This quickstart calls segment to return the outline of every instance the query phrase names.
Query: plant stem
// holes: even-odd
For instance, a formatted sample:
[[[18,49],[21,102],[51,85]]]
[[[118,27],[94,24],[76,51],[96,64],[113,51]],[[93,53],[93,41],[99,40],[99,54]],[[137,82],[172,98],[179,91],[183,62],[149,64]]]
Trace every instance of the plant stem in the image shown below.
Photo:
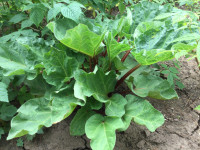
[[[118,39],[117,41],[119,44],[120,41],[120,37],[118,35]]]
[[[198,60],[196,56],[195,59],[197,63],[199,69],[200,71],[200,66],[198,65],[200,65]]]
[[[126,51],[125,55],[122,57],[121,62],[124,62],[129,54],[130,54],[131,50],[127,50],[129,51]]]
[[[141,66],[139,63],[138,65],[137,65],[126,73],[121,79],[117,81],[115,88],[115,89],[121,84],[122,84],[127,77]]]
[[[107,54],[107,49],[106,47],[105,54],[104,52],[103,56],[104,58]]]
[[[92,59],[91,57],[89,61],[90,65],[90,72],[93,72],[92,67]]]

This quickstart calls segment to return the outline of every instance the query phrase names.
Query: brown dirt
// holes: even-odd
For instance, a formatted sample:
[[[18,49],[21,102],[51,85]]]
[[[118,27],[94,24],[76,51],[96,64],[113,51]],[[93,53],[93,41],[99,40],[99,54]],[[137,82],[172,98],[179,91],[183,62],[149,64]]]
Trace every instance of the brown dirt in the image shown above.
[[[145,127],[138,125],[134,123],[129,127],[127,131],[117,134],[117,140],[116,145],[114,150],[200,150],[200,112],[192,110],[193,108],[200,104],[200,72],[196,64],[195,60],[188,61],[181,59],[182,65],[180,72],[180,77],[185,86],[185,90],[178,90],[178,92],[180,99],[178,100],[161,101],[157,100],[150,100],[154,107],[161,111],[164,115],[166,120],[164,125],[152,133],[148,131]],[[89,150],[89,140],[85,136],[79,137],[74,137],[70,136],[69,131],[69,124],[71,119],[71,117],[61,122],[48,129],[45,129],[45,134],[36,136],[32,142],[26,141],[25,140],[23,149],[16,146],[16,141],[14,140],[6,142],[5,140],[1,141],[0,146],[0,150]]]

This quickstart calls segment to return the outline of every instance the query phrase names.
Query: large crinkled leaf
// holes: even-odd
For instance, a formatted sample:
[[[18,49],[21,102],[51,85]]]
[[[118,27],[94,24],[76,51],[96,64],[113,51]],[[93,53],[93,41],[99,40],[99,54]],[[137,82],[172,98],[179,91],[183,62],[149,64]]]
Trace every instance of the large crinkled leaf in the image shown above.
[[[74,88],[74,93],[75,97],[80,98],[78,99],[86,100],[86,96],[88,97],[92,96],[96,99],[101,102],[105,102],[109,99],[108,94],[113,91],[116,83],[116,75],[113,71],[108,73],[109,74],[105,74],[102,69],[98,69],[97,72],[95,72],[87,73],[82,70],[77,71],[75,74],[75,78],[76,82]]]
[[[141,97],[148,97],[146,96],[157,99],[166,100],[174,99],[178,98],[178,96],[175,90],[171,87],[169,82],[168,81],[161,78],[157,76],[151,75],[137,75],[139,76],[135,76],[134,79],[133,83],[127,81],[129,88],[137,95]]]
[[[9,41],[18,41],[18,39],[22,37],[27,38],[34,38],[38,36],[38,33],[34,32],[32,31],[34,30],[28,29],[26,30],[19,30],[15,32],[13,32],[10,34],[4,36],[0,38],[0,43],[5,43]]]
[[[170,50],[157,49],[153,49],[149,51],[145,50],[142,50],[138,53],[132,52],[133,55],[138,62],[142,65],[150,65],[161,61],[165,61],[173,59],[175,56],[174,57],[174,52]]]
[[[79,66],[78,62],[75,58],[69,57],[66,54],[66,52],[55,50],[57,49],[53,49],[53,50],[46,54],[45,58],[44,59],[44,63],[45,71],[43,74],[43,76],[48,83],[55,86],[60,87],[65,83],[71,79],[74,75],[74,73],[78,68]]]
[[[103,40],[104,36],[104,34],[100,35],[98,35],[95,33],[89,30],[89,29],[86,25],[82,24],[79,24],[79,25],[72,29],[67,30],[63,39],[58,39],[60,42],[69,47],[72,49],[85,54],[89,56],[93,57],[98,54],[100,53],[99,49],[98,49],[100,45]]]
[[[29,90],[30,94],[39,96],[43,96],[45,93],[45,92],[49,91],[49,90],[52,86],[48,84],[45,80],[42,75],[38,75],[34,80],[26,80],[25,79],[24,84],[28,86],[30,91]]]
[[[16,24],[17,23],[21,22],[23,20],[27,19],[27,15],[23,13],[19,13],[21,14],[17,14],[10,19],[9,22]]]
[[[41,4],[39,4],[37,5],[31,9],[30,15],[30,19],[38,28],[39,25],[42,21],[45,15],[45,11],[46,11],[45,7]]]
[[[171,50],[172,46],[177,42],[181,40],[175,40],[178,39],[183,35],[190,32],[188,29],[183,28],[179,28],[177,24],[172,24],[170,20],[166,20],[168,21],[162,22],[158,21],[146,22],[139,24],[135,31],[134,35],[135,43],[136,50],[132,52],[132,53],[138,62],[142,65],[148,65],[156,63],[162,61],[170,60],[174,58],[176,53],[180,51]]]
[[[127,102],[125,98],[122,95],[118,94],[114,94],[108,101],[107,103],[106,101],[106,107],[105,112],[107,116],[110,116],[121,117],[125,114],[125,110],[124,106],[125,106]]]
[[[32,135],[36,133],[42,126],[49,127],[58,122],[59,122],[69,116],[75,108],[78,101],[77,99],[71,96],[66,96],[64,97],[53,97],[50,101],[42,97],[40,98],[36,98],[28,101],[21,106],[18,110],[18,114],[12,119],[11,124],[11,130],[9,131],[8,140],[28,134]]]
[[[18,109],[14,106],[8,103],[0,103],[0,119],[6,121],[10,121],[15,114],[16,114],[17,110]]]
[[[122,118],[122,119],[124,122],[124,128],[120,129],[121,130],[126,130],[130,124],[131,120],[141,125],[145,125],[151,132],[153,132],[164,123],[164,118],[161,112],[155,109],[148,101],[136,96],[132,95],[127,95],[126,98],[128,102],[125,106],[125,114]]]
[[[65,5],[61,3],[55,3],[53,8],[50,8],[47,15],[47,21],[50,22],[48,21],[54,18],[56,18],[56,17],[60,12],[62,7],[66,6]]]
[[[91,139],[91,141],[90,145],[93,150],[113,150],[116,140],[116,135],[115,130],[119,129],[119,128],[123,127],[123,123],[121,119],[122,118],[104,117],[100,115],[99,114],[91,116],[86,123],[85,129],[87,137],[90,139]]]
[[[5,83],[1,82],[0,83],[0,102],[9,102],[8,98],[7,85]]]
[[[52,22],[50,22],[47,26],[54,34],[57,39],[59,40],[63,39],[66,33],[66,30],[74,28],[77,24],[78,23],[76,23],[72,20],[64,18],[65,19],[57,19],[56,21]]]
[[[188,41],[196,40],[200,40],[200,34],[196,33],[190,33],[186,34],[175,39],[173,42],[177,42]]]
[[[33,67],[31,61],[27,61],[31,59],[31,58],[26,57],[28,52],[29,51],[21,50],[25,48],[26,47],[21,47],[21,49],[19,49],[19,51],[14,48],[16,47],[11,46],[11,44],[7,43],[9,44],[1,44],[0,47],[0,68],[1,66],[4,70],[4,75],[8,76],[15,75],[20,75],[26,73],[24,72],[29,72],[33,73],[34,72]]]
[[[113,37],[111,32],[109,32],[106,39],[107,53],[110,60],[111,61],[119,54],[124,51],[130,50],[131,48],[132,47],[128,44],[121,42],[122,43],[118,43],[114,37]]]
[[[176,55],[175,53],[175,58],[178,60],[181,56],[185,56],[187,54],[189,54],[187,53],[193,50],[198,46],[196,45],[190,45],[182,43],[176,43],[178,44],[174,44],[171,49],[177,51]]]
[[[172,6],[168,4],[166,5],[159,5],[159,4],[146,1],[144,1],[142,2],[137,4],[132,7],[133,8],[132,15],[133,20],[132,29],[132,33],[134,33],[134,31],[138,24],[142,22],[151,21],[157,16],[163,13],[171,12],[173,8]]]
[[[80,8],[85,8],[83,5],[77,2],[71,2],[69,5],[61,8],[61,12],[64,17],[69,18],[77,22],[78,22],[79,18],[83,15],[82,9]]]
[[[78,110],[78,111],[74,117],[70,124],[70,134],[76,136],[81,136],[81,135],[85,134],[85,126],[86,122],[91,116],[95,114],[95,112],[91,110],[91,108],[87,105],[85,106]]]

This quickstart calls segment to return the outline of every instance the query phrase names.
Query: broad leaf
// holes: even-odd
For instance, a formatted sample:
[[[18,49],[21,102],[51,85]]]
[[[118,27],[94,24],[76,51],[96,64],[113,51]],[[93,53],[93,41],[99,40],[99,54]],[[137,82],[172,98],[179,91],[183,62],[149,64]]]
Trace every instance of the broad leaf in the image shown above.
[[[118,54],[119,54],[124,51],[130,50],[131,48],[129,44],[119,43],[118,43],[114,37],[113,37],[111,32],[109,32],[106,39],[106,43],[108,56],[111,62]]]
[[[125,110],[124,106],[125,106],[127,102],[125,98],[119,94],[116,94],[112,96],[108,101],[107,103],[106,101],[106,107],[105,112],[107,116],[110,116],[121,117],[125,114]]]
[[[46,26],[54,33],[55,37],[59,40],[62,40],[64,37],[66,33],[66,30],[74,28],[77,24],[73,21],[69,19],[63,18],[65,19],[59,19],[53,22],[51,22]]]
[[[91,141],[90,145],[93,150],[113,150],[116,140],[116,135],[115,131],[123,126],[123,123],[121,119],[120,118],[104,117],[100,115],[93,115],[93,116],[89,118],[89,119],[86,123],[85,129],[87,137],[90,139],[91,139]]]
[[[188,41],[200,40],[200,34],[194,33],[189,33],[187,34],[186,34],[175,39],[173,42],[177,42]]]
[[[35,6],[35,7],[31,9],[30,15],[30,19],[38,28],[39,25],[42,21],[44,17],[45,13],[45,7],[42,5],[37,5],[39,6]]]
[[[7,85],[2,82],[0,82],[0,102],[9,102],[8,98]]]
[[[21,27],[22,29],[28,27],[29,27],[33,25],[33,22],[30,20],[25,20],[21,23]]]
[[[151,75],[137,75],[139,76],[135,76],[134,79],[133,83],[131,82],[127,82],[130,89],[137,95],[141,97],[147,97],[147,96],[152,98],[164,100],[174,99],[178,98],[178,96],[175,90],[171,87],[169,82],[167,80],[163,80],[163,79],[157,76]]]
[[[77,60],[75,58],[69,57],[67,56],[65,52],[56,50],[57,49],[53,49],[53,50],[46,54],[44,61],[44,64],[45,70],[43,74],[43,76],[48,83],[55,86],[60,87],[65,83],[69,81],[74,75],[74,72],[78,69],[79,65]]]
[[[11,44],[1,44],[0,47],[0,67],[1,67],[6,71],[5,75],[9,76],[14,75],[20,75],[25,73],[26,72],[34,72],[32,66],[31,61],[27,61],[31,59],[32,58],[25,57],[28,55],[27,52],[28,51],[22,51],[23,47],[21,47],[21,49],[19,51],[14,48]],[[32,63],[34,63],[33,61]]]
[[[59,3],[58,4],[54,4],[54,7],[49,10],[47,16],[47,21],[49,21],[54,18],[56,18],[56,17],[60,12],[63,5],[64,4]]]
[[[10,121],[15,114],[16,114],[17,110],[17,108],[15,106],[11,105],[8,103],[1,103],[0,106],[0,119],[6,121]]]
[[[12,17],[9,21],[10,22],[14,23],[15,24],[20,22],[21,21],[26,19],[27,17],[25,14],[21,13],[19,14],[18,14]]]
[[[52,97],[51,101],[48,100],[42,97],[40,98],[36,98],[28,101],[21,106],[18,110],[18,115],[13,118],[11,122],[11,129],[8,136],[8,140],[28,134],[32,135],[36,133],[42,126],[49,127],[58,122],[59,122],[69,116],[75,108],[76,107],[77,99],[73,97],[69,96],[65,96],[67,97]]]
[[[58,39],[60,42],[76,51],[83,53],[89,56],[93,57],[98,54],[99,54],[100,50],[99,52],[98,49],[100,45],[103,40],[104,36],[104,34],[100,35],[98,35],[91,31],[89,29],[86,25],[82,24],[79,24],[79,25],[72,29],[66,31],[66,33],[63,39]]]
[[[84,6],[77,2],[73,2],[71,3],[67,6],[63,7],[61,10],[62,15],[67,18],[69,18],[77,22],[78,22],[79,19],[83,13],[81,9],[81,8],[85,8]]]
[[[28,86],[30,91],[30,94],[39,96],[43,96],[51,87],[45,80],[42,75],[38,75],[34,80],[26,80],[25,79],[24,84]]]
[[[106,102],[109,98],[107,95],[114,90],[114,89],[116,82],[116,76],[114,72],[110,72],[110,73],[106,75],[102,70],[103,69],[97,69],[99,70],[95,73],[87,73],[81,70],[75,73],[75,79],[76,81],[74,89],[74,93],[77,98],[85,100],[87,95],[87,97],[93,96],[96,99],[101,102]]]
[[[164,118],[160,111],[156,110],[148,101],[133,95],[127,95],[126,98],[128,102],[125,107],[125,114],[122,118],[122,121],[123,119],[125,125],[124,128],[120,129],[121,130],[126,130],[130,124],[131,120],[141,125],[145,125],[151,132],[153,132],[164,123]]]
[[[172,26],[172,21],[168,20],[164,22],[156,21],[148,22],[144,22],[140,24],[139,24],[135,31],[134,35],[135,43],[136,50],[132,52],[138,62],[143,65],[148,65],[156,63],[162,61],[170,60],[174,58],[176,53],[181,51],[170,50],[172,49],[172,45],[175,44],[180,41],[184,41],[185,37],[181,36],[190,32],[188,29],[183,28],[179,28],[177,24],[173,25]],[[182,37],[181,39],[178,38]]]
[[[86,122],[91,116],[95,114],[95,112],[91,110],[91,108],[90,107],[86,105],[87,106],[85,106],[78,110],[78,111],[74,117],[70,124],[70,134],[76,136],[80,136],[84,134],[85,134],[85,126]]]
[[[133,6],[132,17],[133,21],[132,28],[133,33],[138,24],[142,22],[151,21],[157,16],[163,13],[167,13],[172,11],[173,7],[172,6],[168,4],[164,5],[159,5],[159,4],[146,1],[139,3]]]

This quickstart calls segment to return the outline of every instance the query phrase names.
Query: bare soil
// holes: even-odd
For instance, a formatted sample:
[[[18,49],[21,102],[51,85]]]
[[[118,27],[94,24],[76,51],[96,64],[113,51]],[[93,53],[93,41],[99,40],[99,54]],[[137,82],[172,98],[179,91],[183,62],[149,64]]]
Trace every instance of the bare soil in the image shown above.
[[[153,106],[159,110],[164,114],[166,120],[164,125],[152,133],[148,131],[145,127],[138,125],[134,123],[129,127],[127,131],[121,133],[117,133],[117,140],[116,145],[114,150],[200,150],[200,112],[194,110],[195,106],[200,105],[200,71],[197,66],[195,60],[187,61],[185,59],[181,59],[182,65],[180,71],[180,77],[185,86],[184,90],[177,90],[180,98],[177,100],[170,100],[166,101],[156,100],[150,100]],[[0,141],[0,150],[90,150],[89,141],[86,136],[78,137],[74,137],[70,136],[69,131],[69,124],[72,117],[71,117],[55,125],[50,128],[44,130],[45,133],[42,135],[37,135],[33,141],[24,141],[24,147],[16,147],[16,140],[7,141],[3,140]]]

